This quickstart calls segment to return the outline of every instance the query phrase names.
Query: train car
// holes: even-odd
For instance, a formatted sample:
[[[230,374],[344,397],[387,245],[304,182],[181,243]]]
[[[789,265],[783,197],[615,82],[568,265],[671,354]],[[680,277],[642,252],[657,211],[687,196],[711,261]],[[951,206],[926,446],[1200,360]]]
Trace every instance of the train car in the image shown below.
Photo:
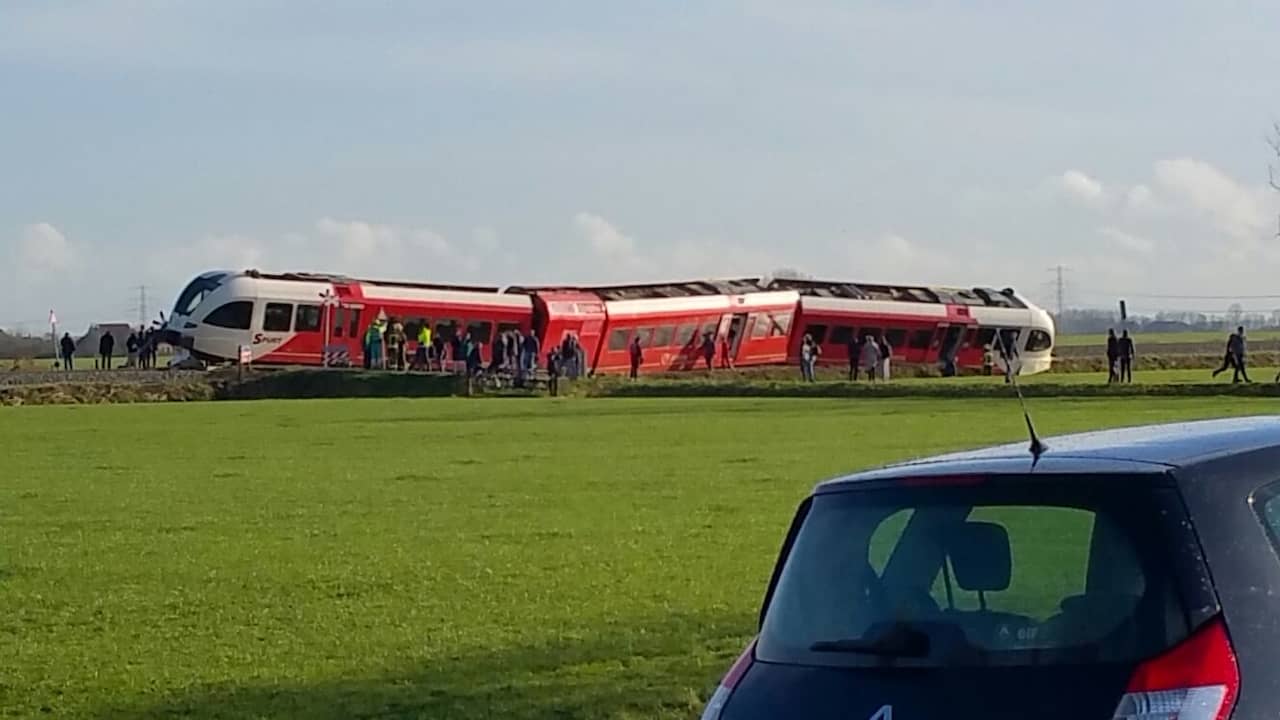
[[[407,334],[412,341],[423,324],[429,325],[437,336],[448,338],[467,333],[486,347],[495,334],[515,329],[528,333],[532,327],[532,303],[528,296],[504,294],[497,288],[364,280],[332,275],[305,273],[268,274],[252,270],[240,272],[220,271],[201,274],[183,290],[162,330],[162,339],[209,364],[236,360],[240,346],[250,347],[253,363],[288,365],[359,365],[364,362],[363,337],[370,324],[379,318],[396,318],[405,324]]]
[[[790,339],[790,358],[798,359],[804,336],[809,335],[820,345],[822,363],[847,365],[850,339],[868,336],[884,337],[892,347],[894,360],[916,364],[940,364],[949,353],[959,368],[981,368],[986,347],[998,348],[997,338],[1016,351],[1017,369],[1024,375],[1049,370],[1055,330],[1051,315],[1011,289],[927,287],[775,278],[768,287],[796,291],[800,294],[798,318]],[[1003,363],[996,352],[996,366],[1003,369]]]
[[[518,288],[535,297],[535,327],[545,326],[547,339],[554,339],[576,327],[596,328],[602,320],[602,331],[579,335],[593,373],[621,373],[629,371],[631,342],[638,338],[645,357],[640,370],[647,373],[687,370],[703,366],[700,348],[708,334],[716,344],[716,362],[720,363],[720,343],[728,340],[730,361],[736,366],[778,364],[786,361],[789,332],[800,294],[791,290],[769,290],[756,278],[565,288]]]

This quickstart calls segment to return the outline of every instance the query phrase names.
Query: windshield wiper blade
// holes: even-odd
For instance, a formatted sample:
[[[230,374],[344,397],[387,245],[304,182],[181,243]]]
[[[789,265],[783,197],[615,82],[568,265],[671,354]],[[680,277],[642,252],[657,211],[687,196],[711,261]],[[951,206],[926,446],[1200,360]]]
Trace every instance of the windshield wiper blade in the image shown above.
[[[809,649],[814,652],[846,653],[872,655],[888,657],[919,658],[929,656],[931,642],[928,634],[904,625],[896,625],[886,633],[874,639],[854,638],[818,641],[812,644]]]

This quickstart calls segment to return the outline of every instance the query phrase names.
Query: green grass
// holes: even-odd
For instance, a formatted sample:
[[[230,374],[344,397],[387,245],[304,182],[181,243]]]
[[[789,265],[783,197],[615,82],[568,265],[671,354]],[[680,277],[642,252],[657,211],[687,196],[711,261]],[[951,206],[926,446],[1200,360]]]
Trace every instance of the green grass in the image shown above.
[[[1166,344],[1204,344],[1221,343],[1225,349],[1225,343],[1230,330],[1221,331],[1148,333],[1136,332],[1132,334],[1140,352],[1144,346]],[[1056,344],[1061,347],[1093,345],[1101,347],[1105,345],[1106,337],[1105,332],[1096,334],[1071,334],[1059,335],[1056,339]],[[1280,330],[1268,329],[1266,330],[1247,330],[1247,336],[1250,342],[1255,344],[1265,342],[1270,343],[1280,340]]]
[[[0,442],[6,453],[0,508],[0,715],[69,717],[322,718],[697,718],[701,700],[749,636],[768,574],[794,507],[820,478],[893,459],[1022,436],[1022,420],[1009,400],[493,400],[432,399],[41,407],[0,409]],[[1032,400],[1042,432],[1269,410],[1270,401],[1199,399]]]

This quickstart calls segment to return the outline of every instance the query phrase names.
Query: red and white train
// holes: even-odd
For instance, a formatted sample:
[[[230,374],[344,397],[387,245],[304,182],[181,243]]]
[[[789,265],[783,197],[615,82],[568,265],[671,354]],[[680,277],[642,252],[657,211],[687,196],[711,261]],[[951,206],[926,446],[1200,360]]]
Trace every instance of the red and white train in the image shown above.
[[[558,345],[569,332],[577,336],[592,373],[625,373],[629,368],[628,344],[637,336],[644,351],[643,373],[689,370],[699,366],[699,346],[707,332],[719,341],[731,338],[730,356],[735,367],[783,364],[797,359],[806,333],[821,346],[823,364],[846,364],[849,338],[883,334],[892,347],[895,362],[938,363],[949,352],[959,367],[981,367],[985,346],[994,343],[997,333],[1016,349],[1023,375],[1049,369],[1055,329],[1049,314],[1010,289],[918,287],[781,279],[766,283],[754,278],[593,287],[478,287],[372,280],[306,273],[270,274],[252,270],[206,272],[195,278],[182,292],[161,331],[161,338],[206,363],[235,361],[241,346],[251,347],[253,363],[286,365],[363,364],[363,333],[378,316],[400,318],[412,340],[423,323],[439,338],[467,332],[485,347],[484,358],[489,361],[489,342],[495,335],[514,329],[538,335],[543,349]]]

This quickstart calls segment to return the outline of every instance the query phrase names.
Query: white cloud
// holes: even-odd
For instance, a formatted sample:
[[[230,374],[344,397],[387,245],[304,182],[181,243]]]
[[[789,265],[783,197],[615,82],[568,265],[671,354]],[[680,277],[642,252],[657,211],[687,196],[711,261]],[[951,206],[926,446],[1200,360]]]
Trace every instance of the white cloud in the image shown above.
[[[624,234],[616,227],[599,215],[580,211],[573,218],[573,224],[580,237],[584,239],[594,253],[605,258],[624,259],[631,258],[635,250],[635,244],[631,237]]]
[[[1135,253],[1148,254],[1154,252],[1156,245],[1152,240],[1129,233],[1114,227],[1103,227],[1098,230],[1099,234],[1122,249]]]
[[[1088,206],[1095,207],[1102,205],[1105,201],[1104,186],[1097,180],[1078,170],[1067,170],[1057,180],[1060,190],[1072,199]]]
[[[59,273],[71,270],[78,265],[79,257],[76,249],[62,232],[48,222],[40,222],[23,227],[20,246],[20,271],[24,273],[42,274],[47,273]]]
[[[1265,186],[1247,187],[1215,167],[1205,162],[1188,158],[1180,158],[1156,163],[1155,178],[1161,189],[1188,208],[1211,221],[1217,229],[1239,243],[1253,245],[1274,234],[1277,213],[1280,209],[1274,192]]]

